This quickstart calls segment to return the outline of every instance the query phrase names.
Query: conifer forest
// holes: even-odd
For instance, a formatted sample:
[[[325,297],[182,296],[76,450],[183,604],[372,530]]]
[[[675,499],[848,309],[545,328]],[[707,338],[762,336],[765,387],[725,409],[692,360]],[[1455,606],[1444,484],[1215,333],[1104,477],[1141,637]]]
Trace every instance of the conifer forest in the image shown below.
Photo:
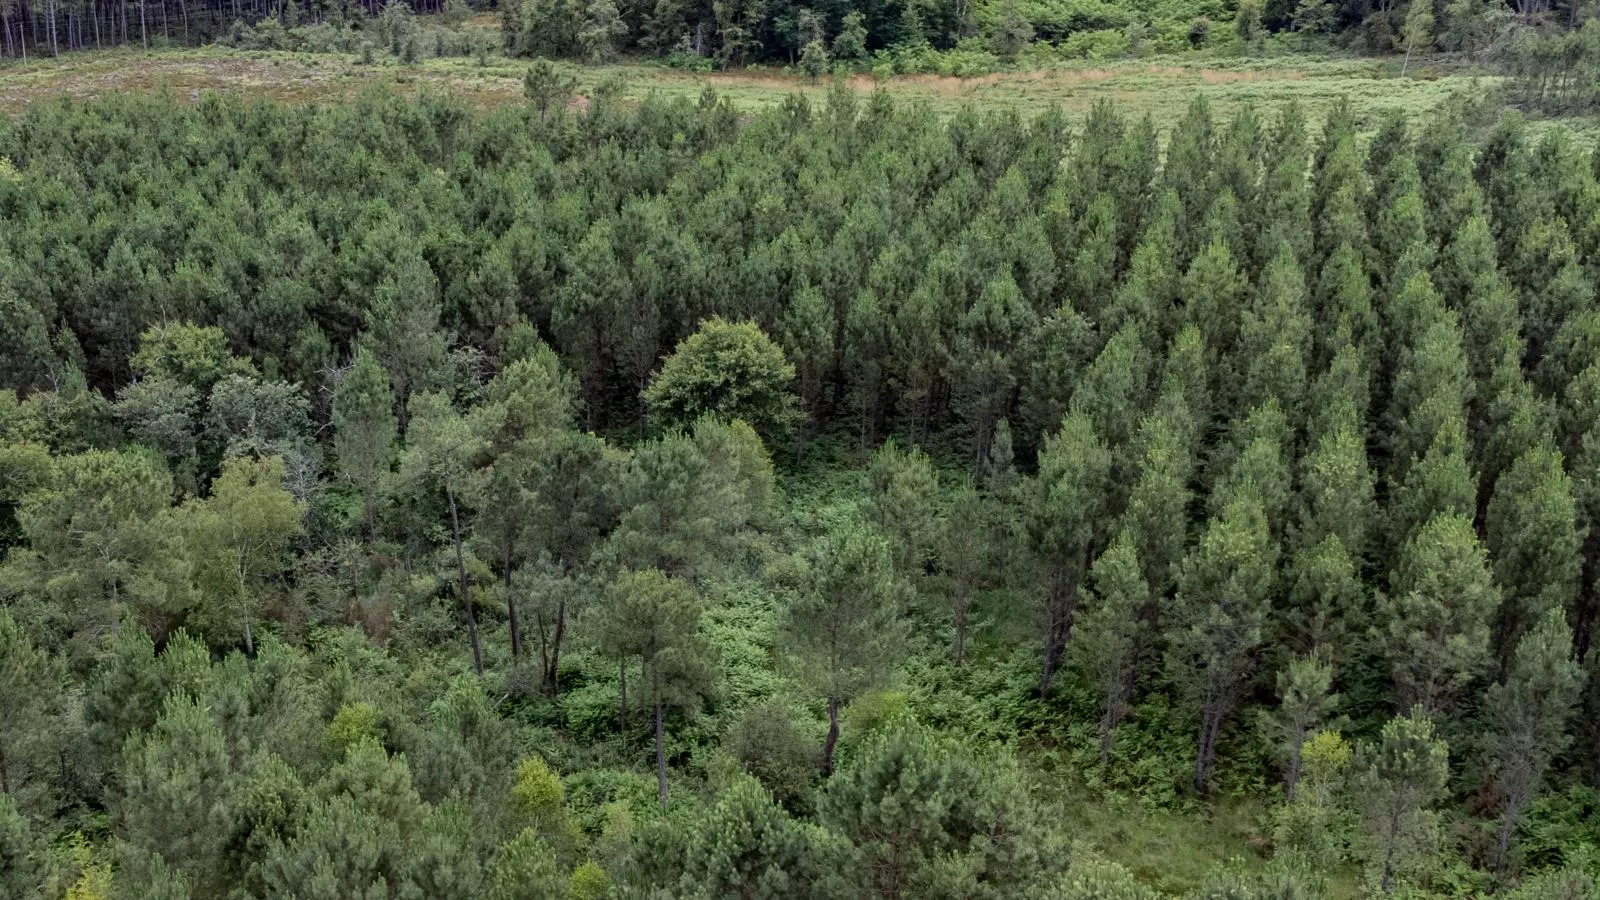
[[[1313,115],[1292,99],[1220,113],[1200,94],[1171,119],[1107,100],[1078,115],[968,105],[952,112],[846,84],[749,109],[718,93],[624,99],[603,86],[578,97],[567,65],[528,59],[520,102],[478,106],[444,92],[369,90],[330,104],[160,90],[35,103],[0,122],[0,898],[20,900],[1011,900],[1598,900],[1600,856],[1600,152],[1536,112],[1553,92],[1588,88],[1529,70],[1424,114],[1370,114],[1342,101]],[[651,14],[722,47],[743,13],[661,2]],[[76,34],[129,35],[125,5],[50,6]],[[566,55],[525,41],[567,39],[528,5],[507,20],[512,54]],[[865,46],[889,44],[898,11],[867,4]],[[1600,35],[1593,24],[1537,38],[1567,48]],[[248,10],[191,3],[191,26]]]

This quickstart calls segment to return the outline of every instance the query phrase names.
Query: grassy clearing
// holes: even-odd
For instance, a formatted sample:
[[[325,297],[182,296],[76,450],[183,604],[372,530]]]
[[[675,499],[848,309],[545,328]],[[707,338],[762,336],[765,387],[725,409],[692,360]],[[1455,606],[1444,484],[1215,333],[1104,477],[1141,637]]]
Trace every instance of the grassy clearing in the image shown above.
[[[1299,101],[1314,125],[1340,97],[1350,97],[1364,125],[1370,127],[1384,109],[1397,108],[1418,116],[1455,92],[1478,90],[1500,79],[1473,73],[1418,70],[1401,79],[1394,61],[1293,57],[1259,60],[1179,59],[1080,65],[975,77],[899,76],[881,83],[899,98],[927,103],[944,114],[970,103],[985,109],[1008,105],[1027,115],[1058,105],[1074,117],[1083,115],[1097,99],[1111,99],[1126,109],[1147,111],[1162,125],[1175,121],[1196,93],[1208,96],[1219,117],[1227,118],[1248,103],[1267,108],[1292,98]],[[196,98],[207,89],[296,102],[337,101],[369,86],[384,85],[403,92],[441,88],[482,107],[521,102],[522,61],[492,56],[483,67],[471,58],[430,59],[409,68],[387,58],[366,66],[348,55],[250,51],[210,48],[161,51],[120,50],[0,64],[0,113],[15,115],[33,104],[64,96],[88,99],[115,92],[170,88],[181,98]],[[796,92],[821,99],[830,87],[773,69],[703,74],[632,64],[578,69],[580,92],[613,77],[624,82],[624,97],[638,99],[650,94],[695,97],[710,87],[747,109],[769,106]],[[867,75],[846,82],[855,90],[869,93],[881,84]]]

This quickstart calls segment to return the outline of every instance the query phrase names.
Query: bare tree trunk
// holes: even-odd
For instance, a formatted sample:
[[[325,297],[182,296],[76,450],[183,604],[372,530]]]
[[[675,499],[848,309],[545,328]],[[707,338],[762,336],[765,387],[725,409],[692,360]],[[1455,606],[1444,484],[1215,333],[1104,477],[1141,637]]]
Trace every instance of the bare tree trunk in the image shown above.
[[[1386,894],[1391,893],[1393,889],[1394,859],[1396,852],[1401,821],[1401,814],[1397,811],[1392,811],[1390,817],[1385,856],[1380,885],[1382,892]]]
[[[565,596],[558,600],[555,626],[545,676],[549,698],[553,699],[558,695],[559,658],[564,637],[565,621]]]
[[[628,726],[626,692],[626,658],[619,659],[619,726],[621,731],[625,733]]]
[[[964,666],[969,599],[969,589],[964,585],[957,589],[954,598],[954,616],[956,631],[955,663],[958,668]]]
[[[1053,579],[1046,601],[1046,611],[1044,661],[1039,690],[1041,696],[1047,695],[1051,689],[1054,678],[1059,668],[1070,633],[1076,609],[1077,597],[1076,578],[1065,573],[1058,573]]]
[[[840,731],[839,720],[839,702],[837,697],[830,697],[828,703],[829,727],[823,748],[822,767],[824,776],[832,775],[834,768],[834,756]]]
[[[505,592],[512,654],[514,660],[519,660],[522,652],[522,643],[517,614],[515,598],[512,591],[512,575],[511,552],[509,544],[505,551],[503,562],[503,584]]]
[[[667,775],[664,745],[664,726],[663,705],[660,698],[658,688],[654,706],[654,725],[659,804],[664,811],[667,807],[668,803]]]
[[[461,530],[457,505],[452,487],[447,484],[446,491],[451,515],[455,558],[458,571],[460,596],[466,615],[475,673],[481,676],[483,672],[482,652],[469,590],[468,578],[463,556]]]
[[[1504,874],[1509,869],[1510,859],[1509,847],[1520,813],[1520,804],[1513,800],[1508,803],[1502,815],[1500,825],[1498,829],[1496,847],[1496,870]]]
[[[1297,723],[1292,740],[1288,770],[1286,774],[1285,784],[1286,800],[1292,804],[1296,798],[1298,780],[1301,774],[1303,745],[1305,740],[1305,728]]]

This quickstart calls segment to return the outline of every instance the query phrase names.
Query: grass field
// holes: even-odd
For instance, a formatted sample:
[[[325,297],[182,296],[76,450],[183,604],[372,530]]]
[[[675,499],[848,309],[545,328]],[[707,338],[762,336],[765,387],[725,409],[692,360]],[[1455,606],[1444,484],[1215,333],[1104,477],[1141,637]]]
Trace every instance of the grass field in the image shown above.
[[[1339,97],[1350,97],[1364,126],[1370,128],[1384,109],[1397,108],[1418,116],[1455,92],[1480,90],[1499,81],[1491,75],[1413,67],[1407,78],[1398,77],[1398,63],[1386,60],[1295,57],[1257,60],[1177,59],[1089,64],[971,77],[899,76],[881,83],[865,75],[847,81],[853,89],[866,93],[882,85],[907,101],[925,101],[943,113],[971,103],[986,109],[1009,105],[1028,115],[1056,105],[1078,117],[1100,98],[1112,99],[1125,109],[1150,112],[1161,126],[1176,120],[1196,92],[1207,95],[1223,119],[1246,104],[1269,108],[1291,98],[1298,100],[1314,125]],[[350,55],[246,51],[211,48],[159,51],[119,50],[0,64],[0,113],[14,115],[33,104],[64,96],[88,99],[119,91],[145,91],[168,87],[182,98],[195,98],[209,89],[293,101],[333,101],[375,84],[405,92],[441,88],[481,106],[520,102],[524,61],[492,57],[482,66],[470,58],[429,59],[413,67],[385,57],[367,66]],[[696,97],[709,86],[747,109],[773,105],[795,91],[820,98],[829,87],[775,69],[702,74],[634,64],[580,68],[578,72],[580,93],[611,77],[622,80],[624,97],[638,99],[647,94]]]

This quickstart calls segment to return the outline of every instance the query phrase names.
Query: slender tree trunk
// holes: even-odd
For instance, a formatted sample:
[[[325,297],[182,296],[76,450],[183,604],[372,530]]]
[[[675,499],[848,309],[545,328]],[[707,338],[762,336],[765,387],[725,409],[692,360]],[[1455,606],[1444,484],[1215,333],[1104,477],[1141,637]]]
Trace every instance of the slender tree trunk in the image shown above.
[[[1199,740],[1196,757],[1195,786],[1197,793],[1204,795],[1209,791],[1209,776],[1214,764],[1216,742],[1219,734],[1225,711],[1222,699],[1216,695],[1215,690],[1208,690],[1208,695],[1203,704],[1202,709]]]
[[[665,810],[668,804],[667,773],[664,746],[664,714],[658,686],[656,698],[654,704],[654,726],[657,774],[658,778],[658,795],[661,808]]]
[[[1108,766],[1110,754],[1113,748],[1114,731],[1122,715],[1122,699],[1124,688],[1122,682],[1116,682],[1107,688],[1100,728],[1100,756],[1102,769]]]
[[[0,740],[0,794],[10,794],[11,791],[10,786],[7,760],[4,740]]]
[[[463,558],[461,530],[458,509],[452,486],[446,484],[446,491],[451,515],[455,558],[458,571],[460,596],[466,615],[475,673],[481,676],[483,672],[482,652],[469,590],[468,577]]]
[[[558,694],[559,658],[564,637],[565,619],[565,597],[558,600],[555,626],[545,675],[549,698],[554,699]]]
[[[1394,859],[1396,852],[1401,819],[1400,812],[1393,812],[1390,817],[1386,845],[1384,864],[1381,877],[1380,888],[1383,893],[1388,894],[1393,890]]]
[[[1303,749],[1305,738],[1305,727],[1297,724],[1294,733],[1290,750],[1290,757],[1285,782],[1286,801],[1292,804],[1296,798],[1298,781],[1301,775]]]
[[[954,616],[956,631],[955,663],[958,668],[964,666],[969,597],[967,588],[963,585],[956,592],[954,602]]]
[[[626,658],[621,658],[619,662],[619,730],[625,734],[628,726],[626,691]]]
[[[1502,815],[1497,835],[1496,854],[1496,870],[1503,873],[1509,871],[1510,857],[1509,850],[1512,836],[1515,830],[1521,811],[1521,804],[1514,797],[1508,803]]]
[[[503,562],[503,585],[505,590],[508,622],[513,660],[519,660],[522,652],[522,643],[517,613],[515,598],[512,591],[512,574],[511,553],[509,544],[505,552]]]
[[[824,776],[830,776],[834,770],[834,756],[840,731],[839,720],[839,702],[837,697],[829,696],[828,705],[829,727],[823,748],[822,769]]]

